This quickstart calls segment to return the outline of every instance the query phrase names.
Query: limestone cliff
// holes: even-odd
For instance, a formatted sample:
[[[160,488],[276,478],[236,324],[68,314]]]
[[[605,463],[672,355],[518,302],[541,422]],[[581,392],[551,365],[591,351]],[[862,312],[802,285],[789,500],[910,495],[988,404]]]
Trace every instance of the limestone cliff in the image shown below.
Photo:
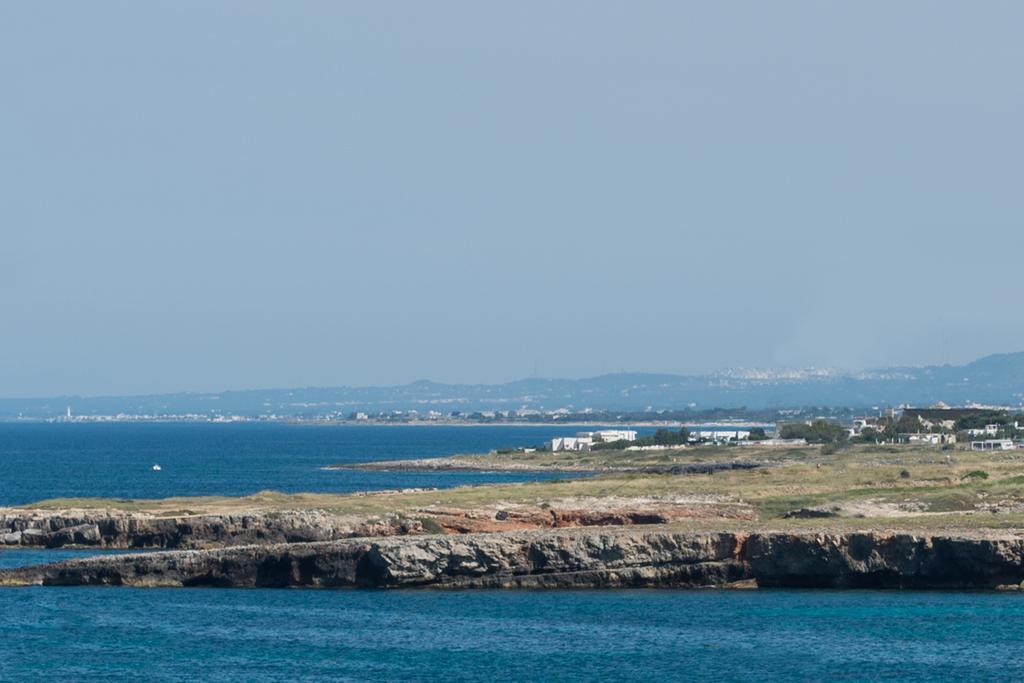
[[[321,511],[301,510],[297,511],[255,512],[250,514],[198,515],[159,517],[143,513],[72,511],[11,510],[6,512],[0,511],[0,545],[45,547],[86,546],[123,549],[138,548],[207,548],[248,544],[267,544],[333,540],[358,536],[388,536],[397,534],[422,533],[422,526],[418,521],[393,517],[378,517],[334,515]]]
[[[1014,534],[937,536],[895,533],[673,532],[635,528],[629,529],[584,529],[532,532],[402,537],[251,546],[100,557],[0,572],[0,584],[181,586],[544,587],[685,587],[733,585],[803,587],[948,588],[990,588],[1019,585],[1024,579],[1024,539]]]

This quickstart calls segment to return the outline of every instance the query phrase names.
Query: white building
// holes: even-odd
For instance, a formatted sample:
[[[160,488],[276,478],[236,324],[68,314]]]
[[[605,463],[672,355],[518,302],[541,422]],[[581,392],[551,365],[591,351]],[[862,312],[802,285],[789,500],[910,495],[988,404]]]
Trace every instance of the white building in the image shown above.
[[[1015,446],[1013,441],[1009,439],[999,439],[993,440],[975,441],[971,443],[971,450],[978,451],[988,451],[993,450],[1004,451],[1013,450]]]
[[[578,437],[561,437],[552,439],[551,448],[552,452],[563,451],[590,451],[593,444],[593,439],[588,436],[584,437],[576,436]]]
[[[596,442],[609,443],[617,441],[627,441],[631,442],[636,440],[637,436],[637,432],[632,430],[603,430],[596,432],[584,432],[576,434],[579,437],[592,437]]]
[[[637,432],[632,430],[602,430],[595,432],[578,432],[575,437],[561,437],[552,439],[551,451],[558,451],[568,450],[575,451],[589,451],[595,443],[610,443],[620,441],[633,442],[637,437]]]
[[[943,445],[947,443],[955,443],[956,439],[955,435],[923,433],[921,434],[910,434],[906,435],[906,443],[911,444]]]

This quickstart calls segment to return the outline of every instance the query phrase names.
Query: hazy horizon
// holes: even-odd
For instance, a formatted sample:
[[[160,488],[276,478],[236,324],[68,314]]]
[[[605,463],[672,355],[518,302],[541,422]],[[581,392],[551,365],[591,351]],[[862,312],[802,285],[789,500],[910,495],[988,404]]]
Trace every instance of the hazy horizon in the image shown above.
[[[263,391],[277,391],[344,388],[362,389],[402,387],[424,382],[441,385],[488,386],[499,386],[511,383],[535,380],[543,382],[582,381],[620,375],[636,375],[690,377],[711,376],[745,371],[756,372],[779,372],[830,371],[854,374],[862,372],[882,371],[897,368],[946,367],[961,367],[961,364],[942,364],[937,366],[898,366],[863,368],[821,367],[817,366],[797,367],[747,367],[739,366],[725,367],[703,373],[670,373],[666,372],[621,370],[593,375],[572,377],[531,375],[493,382],[449,382],[435,378],[423,377],[395,384],[309,385],[227,387],[216,389],[195,390],[189,389],[167,392],[139,392],[135,394],[77,394],[68,392],[55,394],[14,396],[0,395],[0,400],[33,400],[59,398],[103,398],[123,396],[139,396],[169,394],[220,394],[234,392]],[[1024,352],[993,353],[968,361],[964,365],[995,356],[1018,355]]]
[[[493,384],[534,376],[580,378],[621,371],[701,375],[730,368],[834,367],[847,370],[962,363],[1020,347],[1024,320],[1014,312],[1023,209],[1024,92],[1017,86],[1024,4],[921,2],[839,5],[804,2],[718,6],[674,2],[483,5],[467,2],[362,6],[321,3],[6,5],[0,8],[0,76],[7,87],[0,128],[5,163],[0,165],[0,397],[105,396],[278,387],[399,385],[426,378],[446,383]]]

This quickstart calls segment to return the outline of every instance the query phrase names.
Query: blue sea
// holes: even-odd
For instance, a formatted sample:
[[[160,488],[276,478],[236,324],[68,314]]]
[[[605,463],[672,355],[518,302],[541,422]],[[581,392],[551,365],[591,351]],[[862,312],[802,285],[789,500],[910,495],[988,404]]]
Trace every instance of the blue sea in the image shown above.
[[[344,681],[732,681],[795,680],[1018,681],[1024,679],[1024,596],[978,593],[791,591],[437,591],[59,588],[0,588],[0,628],[4,634],[0,663],[0,680],[239,681],[335,680]]]
[[[0,588],[0,681],[282,681],[286,680],[409,681],[913,680],[1024,681],[1024,596],[978,592],[744,591],[701,590],[515,591],[54,588]],[[0,501],[7,504],[57,496],[97,495],[135,498],[190,494],[243,494],[263,489],[338,491],[520,480],[523,475],[323,471],[326,464],[471,452],[536,443],[567,430],[547,427],[320,427],[271,425],[27,425],[0,425]],[[95,551],[0,549],[0,568],[91,555]]]
[[[133,499],[201,495],[248,495],[265,489],[286,492],[346,492],[418,487],[446,487],[469,484],[515,482],[567,476],[556,473],[444,472],[390,472],[322,469],[327,465],[472,453],[486,453],[494,449],[534,445],[577,431],[578,427],[524,426],[322,426],[282,424],[136,423],[82,424],[0,423],[0,506],[22,504],[57,497],[108,497]]]

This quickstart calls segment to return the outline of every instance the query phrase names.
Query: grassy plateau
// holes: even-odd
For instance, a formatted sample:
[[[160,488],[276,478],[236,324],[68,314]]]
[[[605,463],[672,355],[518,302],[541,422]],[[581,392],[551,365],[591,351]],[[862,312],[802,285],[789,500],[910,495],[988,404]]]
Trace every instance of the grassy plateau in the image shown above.
[[[309,493],[291,495],[267,491],[244,497],[185,497],[156,500],[93,499],[85,498],[47,500],[22,507],[39,510],[108,510],[166,516],[312,510],[349,515],[413,515],[438,510],[466,512],[501,509],[598,509],[655,507],[681,511],[673,523],[705,528],[718,528],[953,529],[1024,528],[1024,451],[977,453],[971,451],[899,446],[857,446],[825,454],[820,447],[786,448],[721,446],[658,451],[598,451],[586,453],[515,453],[476,455],[370,465],[374,467],[460,469],[519,469],[585,471],[588,475],[569,480],[345,495]],[[699,473],[685,470],[694,465],[730,466],[739,463],[747,467]]]

